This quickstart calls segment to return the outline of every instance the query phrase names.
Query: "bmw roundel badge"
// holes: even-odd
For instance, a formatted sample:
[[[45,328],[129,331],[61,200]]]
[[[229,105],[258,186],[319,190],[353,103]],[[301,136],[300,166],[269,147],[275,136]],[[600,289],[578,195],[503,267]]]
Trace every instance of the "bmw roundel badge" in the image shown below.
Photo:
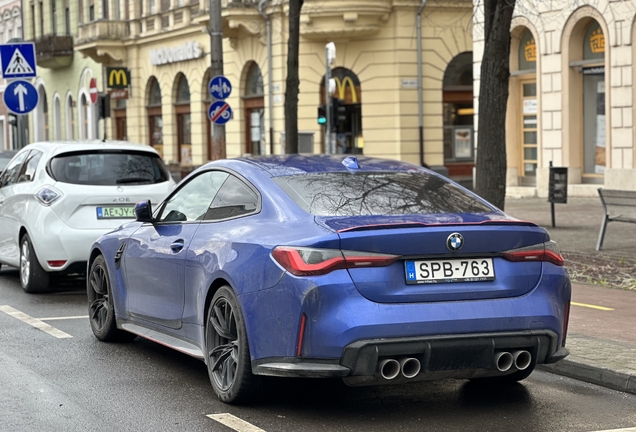
[[[460,250],[463,246],[464,242],[464,239],[462,235],[458,233],[452,233],[447,239],[446,244],[447,248],[451,251],[456,251]]]

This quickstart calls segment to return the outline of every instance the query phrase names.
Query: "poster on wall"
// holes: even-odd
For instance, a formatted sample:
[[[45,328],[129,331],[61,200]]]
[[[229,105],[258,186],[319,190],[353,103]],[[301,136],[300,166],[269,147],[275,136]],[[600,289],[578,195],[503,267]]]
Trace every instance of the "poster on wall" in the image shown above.
[[[454,131],[454,136],[455,158],[472,158],[472,128],[456,128]]]

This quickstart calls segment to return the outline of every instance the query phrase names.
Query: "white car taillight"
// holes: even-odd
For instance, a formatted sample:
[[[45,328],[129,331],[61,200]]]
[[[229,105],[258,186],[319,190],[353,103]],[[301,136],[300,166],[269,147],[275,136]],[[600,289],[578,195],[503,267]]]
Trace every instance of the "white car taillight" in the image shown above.
[[[37,191],[34,195],[35,197],[42,205],[49,206],[54,202],[63,196],[63,193],[51,186],[44,186]]]

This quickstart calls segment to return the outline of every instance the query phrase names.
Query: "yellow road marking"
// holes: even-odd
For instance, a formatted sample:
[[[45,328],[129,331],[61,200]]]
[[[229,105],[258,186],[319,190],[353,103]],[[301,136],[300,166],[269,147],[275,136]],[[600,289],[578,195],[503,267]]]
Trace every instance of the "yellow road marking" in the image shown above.
[[[577,306],[590,308],[605,311],[612,311],[615,309],[606,307],[600,306],[587,304],[574,302],[571,302],[571,305]]]
[[[56,328],[49,325],[38,319],[32,317],[7,305],[2,305],[4,306],[0,306],[0,311],[1,311],[36,328],[57,338],[71,338],[72,336]]]

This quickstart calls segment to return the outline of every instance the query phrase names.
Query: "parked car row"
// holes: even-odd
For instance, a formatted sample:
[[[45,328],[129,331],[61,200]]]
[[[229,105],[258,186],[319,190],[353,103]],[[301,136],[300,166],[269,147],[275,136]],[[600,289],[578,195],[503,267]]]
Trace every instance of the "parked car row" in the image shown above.
[[[425,168],[402,162],[361,157],[288,155],[213,161],[194,171],[173,189],[153,151],[144,152],[135,146],[120,150],[126,157],[113,162],[108,146],[75,152],[63,145],[55,151],[33,146],[23,157],[19,171],[27,173],[32,150],[43,153],[30,178],[40,182],[29,190],[28,205],[47,207],[50,214],[39,231],[17,223],[3,233],[2,241],[20,243],[20,251],[1,256],[2,263],[19,266],[26,291],[41,289],[31,274],[67,267],[81,259],[62,254],[64,239],[54,246],[40,246],[52,221],[86,230],[109,229],[85,252],[89,320],[94,335],[102,341],[131,341],[139,335],[205,361],[214,393],[224,402],[238,403],[253,396],[260,376],[341,378],[350,386],[403,383],[448,378],[484,380],[500,384],[522,380],[539,364],[556,362],[569,354],[565,347],[570,299],[570,282],[559,250],[545,230],[532,223],[516,220],[462,187]],[[76,166],[81,173],[77,180],[68,180]],[[12,217],[32,211],[24,205]],[[108,180],[92,180],[107,173]],[[126,196],[130,201],[111,201]],[[139,201],[132,211],[129,203]]]

